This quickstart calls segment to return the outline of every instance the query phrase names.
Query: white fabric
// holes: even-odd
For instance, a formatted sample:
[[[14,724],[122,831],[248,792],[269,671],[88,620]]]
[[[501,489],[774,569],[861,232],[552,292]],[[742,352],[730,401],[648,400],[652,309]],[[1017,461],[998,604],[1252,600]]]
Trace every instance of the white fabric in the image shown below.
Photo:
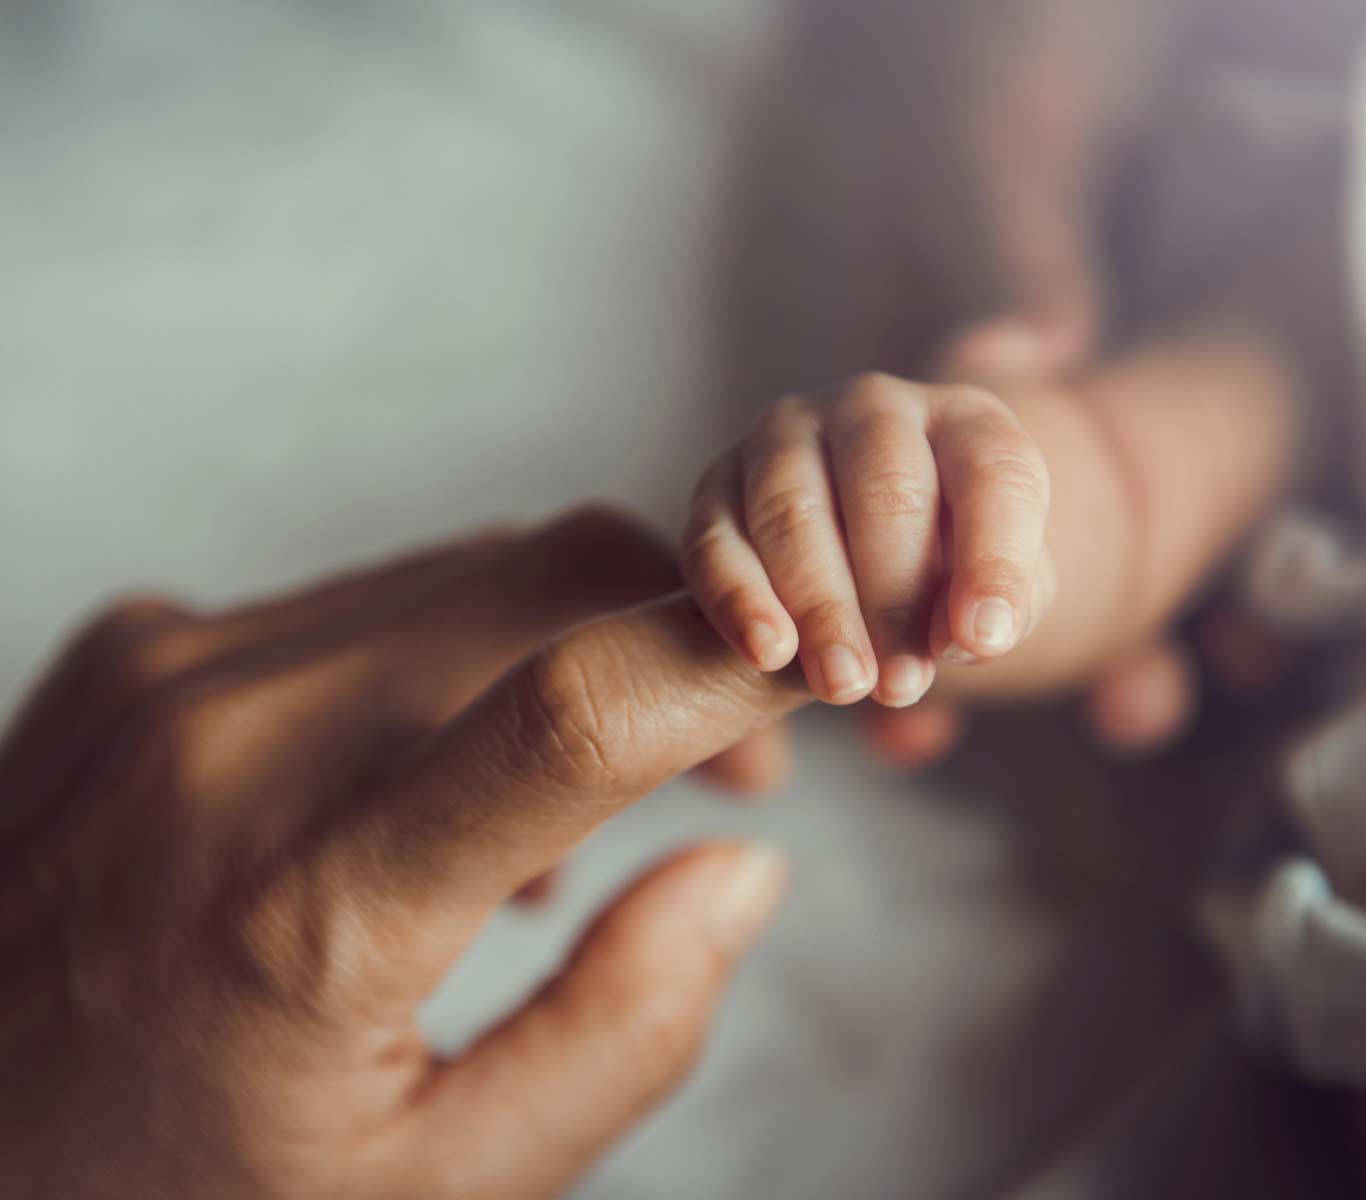
[[[447,0],[28,0],[0,12],[0,264],[0,545],[5,565],[0,686],[14,698],[73,618],[111,589],[156,582],[209,602],[260,590],[497,516],[526,515],[605,492],[672,519],[703,458],[731,436],[752,402],[862,368],[897,256],[881,235],[915,186],[882,170],[897,130],[897,6],[874,0]],[[783,923],[735,988],[699,1077],[584,1184],[590,1197],[1165,1196],[1223,1194],[1313,1195],[1283,1122],[1267,1119],[1269,1088],[1214,1026],[1215,993],[1180,929],[1167,792],[1125,804],[1066,730],[1033,736],[1023,755],[985,737],[961,761],[977,782],[951,775],[911,786],[866,760],[847,718],[817,713],[799,725],[800,777],[779,806],[762,813],[722,809],[680,783],[602,833],[576,862],[569,897],[550,917],[501,919],[429,1009],[437,1040],[453,1044],[551,965],[591,908],[654,851],[703,830],[760,829],[792,850],[801,882]]]

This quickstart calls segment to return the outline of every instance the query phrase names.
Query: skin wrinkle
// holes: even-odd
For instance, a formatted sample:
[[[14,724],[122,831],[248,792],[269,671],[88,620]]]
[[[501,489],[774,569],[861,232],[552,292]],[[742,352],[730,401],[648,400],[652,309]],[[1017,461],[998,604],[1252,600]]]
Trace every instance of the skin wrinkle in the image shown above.
[[[462,1139],[456,1157],[436,1129],[435,1146],[420,1146],[416,1137],[385,1155],[378,1148],[380,1135],[357,1157],[355,1143],[364,1142],[364,1118],[375,1092],[383,1089],[383,1080],[339,1069],[335,1060],[314,1073],[298,1069],[301,1060],[261,1049],[277,1036],[282,1043],[293,1031],[286,1021],[269,1029],[269,1039],[248,1037],[244,1006],[234,1004],[235,995],[210,988],[192,998],[217,1018],[219,1038],[203,1038],[203,1026],[187,1017],[183,999],[168,996],[163,1032],[170,1034],[118,1064],[122,1091],[100,1092],[94,1066],[84,1078],[74,1066],[67,1091],[74,1113],[64,1114],[67,1141],[42,1137],[55,1129],[24,1117],[0,1157],[0,1193],[11,1170],[30,1177],[47,1177],[55,1170],[80,1176],[81,1188],[90,1195],[118,1192],[148,1199],[192,1195],[235,1199],[250,1194],[260,1200],[278,1200],[270,1193],[292,1192],[300,1196],[428,1195],[407,1175],[418,1153],[446,1154],[440,1194],[470,1194],[471,1192],[509,1198],[538,1198],[563,1186],[577,1164],[551,1164],[564,1170],[560,1178],[526,1178],[531,1162],[544,1168],[545,1160],[517,1126],[516,1115],[529,1102],[543,1102],[547,1121],[536,1129],[549,1137],[558,1111],[562,1120],[590,1123],[592,1137],[604,1144],[623,1129],[623,1119],[604,1110],[614,1089],[603,1077],[584,1072],[582,1062],[571,1062],[558,1075],[565,1079],[525,1074],[505,1077],[506,1094],[518,1103],[500,1115],[501,1127],[477,1108],[457,1103],[444,1110],[447,1131],[457,1130]],[[971,123],[989,158],[977,160],[965,195],[988,196],[1001,211],[986,215],[1007,218],[1018,211],[1027,220],[997,222],[1011,244],[977,253],[975,269],[969,262],[972,239],[943,236],[944,227],[929,222],[931,241],[947,247],[948,274],[972,279],[954,293],[967,299],[976,295],[976,282],[994,294],[1015,295],[1017,284],[1037,281],[1005,278],[999,290],[988,277],[1003,274],[991,259],[1016,260],[1010,274],[1045,275],[1072,264],[1050,252],[1047,257],[1030,253],[1045,242],[1040,230],[1022,227],[1037,218],[1047,227],[1049,205],[1027,195],[1021,184],[1029,181],[1005,180],[1007,172],[995,170],[992,155],[1023,168],[1045,162],[1041,175],[1075,185],[1095,174],[1081,154],[1087,131],[1067,124],[1069,114],[1083,123],[1107,124],[1117,109],[1139,108],[1122,100],[1126,86],[1116,87],[1120,102],[1105,93],[1113,78],[1121,84],[1150,77],[1145,68],[1153,55],[1120,53],[1126,46],[1125,30],[1144,29],[1151,14],[1171,7],[1165,2],[1130,6],[1119,14],[1119,37],[1102,37],[1107,32],[1104,9],[1085,0],[1047,0],[1042,5],[971,0],[970,23],[945,55],[943,40],[924,37],[915,51],[940,60],[943,74],[960,76],[940,100],[952,99],[965,83],[974,95],[965,103],[913,104],[896,110],[954,116],[952,121],[930,121],[932,139],[955,143],[964,139],[948,126]],[[439,956],[443,931],[460,922],[475,923],[470,913],[441,912],[444,888],[466,871],[495,874],[499,863],[511,875],[513,851],[519,848],[511,826],[498,821],[502,808],[515,809],[519,796],[554,812],[560,834],[581,816],[585,827],[611,809],[612,798],[558,793],[558,804],[546,806],[531,773],[534,763],[500,777],[483,747],[491,742],[485,725],[484,736],[457,747],[464,761],[454,755],[437,761],[420,795],[389,791],[386,795],[366,783],[355,788],[323,788],[302,798],[281,794],[292,789],[264,783],[253,767],[262,764],[241,761],[240,799],[269,809],[292,802],[327,813],[330,822],[320,817],[282,856],[317,854],[318,860],[303,859],[308,869],[321,872],[320,895],[312,903],[324,906],[346,900],[345,918],[366,923],[373,945],[392,956],[385,967],[397,975],[410,971],[414,977]],[[226,666],[263,642],[279,644],[298,639],[314,622],[331,626],[340,635],[343,622],[356,618],[345,636],[368,639],[397,664],[392,677],[349,696],[319,696],[319,704],[351,705],[361,725],[372,719],[386,729],[375,735],[374,757],[383,758],[393,750],[389,729],[429,735],[496,675],[495,666],[550,638],[571,609],[577,617],[596,609],[605,592],[597,576],[601,574],[626,593],[633,585],[616,572],[609,553],[585,574],[567,569],[578,564],[556,559],[566,541],[563,531],[538,534],[531,559],[553,563],[555,569],[536,580],[536,570],[515,555],[475,569],[470,543],[438,552],[442,581],[429,598],[434,609],[449,605],[451,621],[443,628],[435,621],[424,625],[405,654],[401,636],[382,638],[375,631],[413,623],[413,616],[426,610],[393,604],[397,580],[362,577],[354,593],[345,585],[327,604],[315,593],[291,598],[290,605],[270,604],[229,625],[246,640],[222,651],[214,666]],[[725,672],[713,658],[706,658],[710,675],[652,685],[655,652],[663,662],[673,652],[661,650],[672,635],[667,629],[618,652],[627,668],[638,666],[645,681],[630,690],[632,741],[638,738],[667,762],[688,758],[705,747],[717,747],[728,732],[726,717],[738,728],[775,713],[779,707],[762,689],[768,685]],[[243,870],[241,858],[259,862],[264,852],[239,856],[217,852],[202,823],[185,815],[203,800],[198,795],[157,796],[177,783],[153,776],[123,781],[122,789],[101,789],[97,807],[119,806],[128,822],[143,821],[163,837],[162,851],[171,870],[212,879],[235,875]],[[306,1127],[310,1121],[335,1119],[345,1137],[322,1145],[319,1162],[290,1162],[288,1180],[244,1179],[232,1160],[239,1154],[250,1161],[253,1138],[261,1138],[263,1159],[276,1149],[266,1118],[294,1117]],[[15,1039],[79,1046],[84,1031],[61,1025],[59,1011],[42,1013],[42,976],[29,960],[9,959],[0,997],[25,997],[24,1004],[7,1007],[12,1019],[19,1021]],[[204,965],[174,939],[173,913],[144,927],[136,935],[148,939],[145,947],[130,943],[129,971],[138,964],[175,962],[187,973],[201,970]],[[92,884],[79,871],[70,886],[84,887],[114,910],[123,902],[114,888],[144,888],[154,898],[159,862],[146,854],[156,843],[128,843],[138,853],[132,879],[100,871]],[[134,682],[133,676],[169,671],[176,656],[169,640],[132,666],[126,678],[114,681],[105,697],[74,695],[71,712],[76,719],[104,720],[100,705],[118,707],[128,700],[117,692]],[[386,830],[390,823],[426,824],[425,831],[447,837],[422,862],[396,861],[400,840],[370,839],[376,827],[354,818],[371,802],[370,816]],[[63,805],[92,782],[112,744],[102,734],[94,738],[89,753],[64,759],[70,782],[44,790],[43,802]],[[230,1155],[214,1144],[218,1115],[193,1103],[228,1078],[242,1086],[232,1093],[235,1115],[254,1118],[229,1134],[237,1143]],[[281,745],[281,755],[297,754],[300,792],[318,783],[306,764],[335,755],[323,744],[327,720],[297,723],[298,746]],[[1037,138],[1011,136],[1031,122],[992,121],[980,84],[991,94],[1000,90],[1029,114],[1049,121]],[[197,1038],[204,1078],[178,1077],[166,1044]],[[158,1138],[156,1145],[140,1141],[141,1084],[157,1089]],[[73,731],[63,713],[54,736],[23,734],[34,755],[41,762]],[[949,292],[932,273],[917,274],[911,282],[940,307]],[[901,105],[906,86],[920,86],[903,61],[895,62],[894,87],[885,98]],[[528,841],[545,843],[522,851],[523,860],[548,851],[549,840],[535,820],[525,821]],[[98,853],[118,862],[126,825],[108,824],[108,843]],[[349,1068],[357,1044],[371,1046],[373,1030],[360,1030],[346,1044],[333,1047]],[[32,779],[26,771],[13,786],[14,761],[0,753],[0,793]],[[334,968],[333,986],[345,987],[348,981],[361,991],[378,987],[376,978],[355,978]],[[1062,213],[1086,227],[1094,214],[1060,196]],[[951,17],[963,5],[929,4],[931,19],[953,26]],[[918,169],[919,183],[933,191],[935,170],[918,161],[918,152],[909,153]],[[1081,67],[1077,78],[1083,103],[1068,103],[1070,67]],[[574,1085],[568,1105],[554,1100],[552,1088],[566,1080]],[[830,23],[876,23],[857,13],[840,11]],[[780,362],[802,361],[802,350],[782,345]],[[763,165],[763,173],[772,174],[773,156],[767,153],[747,156]],[[922,205],[903,206],[906,220],[923,221]],[[32,844],[26,833],[14,840],[15,854],[21,857]],[[652,717],[637,707],[664,701],[668,709]],[[818,46],[818,63],[833,62],[827,40]],[[888,59],[900,54],[899,39],[884,39]],[[1021,41],[1027,52],[1022,70],[1011,71]],[[705,1011],[715,989],[697,994],[697,1011]],[[604,1042],[605,1058],[626,1050],[622,1043]],[[594,1011],[593,989],[584,983],[585,1011]],[[403,677],[425,675],[424,686],[405,687]],[[1025,87],[999,89],[1002,79],[1024,79]],[[414,587],[434,581],[423,570],[412,577]],[[695,721],[698,742],[689,749],[688,721]],[[445,676],[458,677],[461,689],[445,691]],[[41,1194],[69,1195],[69,1189],[35,1188]],[[585,540],[611,542],[601,528]],[[601,705],[611,705],[618,697],[596,692]],[[501,719],[518,711],[514,702],[499,710]],[[490,1176],[490,1161],[496,1152],[505,1156]],[[911,147],[914,122],[907,123],[904,144]],[[156,978],[172,993],[179,980]],[[159,819],[163,812],[179,818],[162,827]],[[158,952],[156,941],[170,936],[172,944]],[[210,629],[197,618],[193,629],[207,635]],[[126,1104],[101,1102],[109,1094],[128,1101]],[[440,651],[458,647],[461,653],[448,659]],[[468,826],[482,830],[482,838],[467,836]],[[974,138],[964,147],[964,157],[971,160]],[[858,60],[847,54],[836,63],[846,66]],[[140,1069],[153,1060],[157,1069],[144,1075]],[[433,647],[429,656],[411,652],[419,647]],[[35,1069],[32,1078],[40,1086],[47,1080]],[[634,647],[643,660],[638,664],[629,652]],[[137,736],[150,736],[151,730],[131,730]],[[395,881],[402,880],[408,890],[402,895]],[[1017,115],[997,108],[998,118]],[[351,875],[344,866],[364,865]],[[222,948],[205,946],[208,957]],[[457,784],[471,780],[462,795]],[[229,1026],[230,1020],[242,1022],[241,1030]],[[30,1011],[43,1019],[27,1022]],[[708,688],[728,689],[722,697]],[[285,1058],[290,1070],[282,1070],[279,1060]],[[406,801],[417,813],[402,811]],[[419,878],[418,871],[428,868],[430,875]]]

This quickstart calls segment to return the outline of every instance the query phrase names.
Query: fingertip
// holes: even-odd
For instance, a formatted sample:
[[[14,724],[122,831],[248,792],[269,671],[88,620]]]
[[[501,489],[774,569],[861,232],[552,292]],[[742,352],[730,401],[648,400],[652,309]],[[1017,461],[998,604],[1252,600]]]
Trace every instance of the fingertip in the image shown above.
[[[952,623],[952,641],[940,655],[945,661],[958,665],[966,665],[977,660],[999,658],[1013,650],[1020,641],[1026,622],[1017,605],[1002,595],[986,595],[961,605],[961,614]]]
[[[798,647],[797,636],[789,621],[780,625],[766,618],[755,618],[746,623],[740,640],[751,663],[758,669],[765,672],[774,672],[784,669],[796,655]]]
[[[735,854],[709,899],[705,929],[713,944],[729,957],[740,957],[753,946],[772,923],[790,887],[792,872],[790,861],[782,851],[766,843],[745,843],[736,847]]]
[[[1056,594],[1057,580],[1051,554],[1045,548],[1027,586],[1012,586],[996,573],[988,586],[996,590],[963,586],[960,576],[955,578],[944,616],[945,644],[939,655],[944,661],[960,666],[1002,657],[1014,650],[1032,634],[1051,606]]]
[[[868,656],[847,645],[837,644],[824,649],[813,663],[807,665],[807,679],[813,693],[828,704],[842,706],[853,704],[867,697],[877,684],[877,671],[869,665]]]
[[[884,707],[895,709],[908,708],[918,703],[930,689],[935,677],[935,667],[934,662],[915,655],[901,654],[892,656],[879,666],[878,684],[873,697]]]
[[[1017,644],[1023,623],[1015,605],[1001,597],[987,597],[975,603],[969,618],[969,647],[981,655],[992,657],[1006,653]]]

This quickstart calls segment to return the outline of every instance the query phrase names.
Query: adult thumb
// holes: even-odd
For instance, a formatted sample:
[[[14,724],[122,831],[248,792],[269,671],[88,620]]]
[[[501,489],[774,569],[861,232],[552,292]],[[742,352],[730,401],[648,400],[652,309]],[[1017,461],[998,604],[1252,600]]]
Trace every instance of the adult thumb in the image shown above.
[[[686,1077],[702,1049],[717,1002],[740,960],[770,923],[788,886],[786,859],[766,846],[732,842],[707,844],[685,851],[646,873],[600,915],[557,976],[515,1014],[476,1043],[464,1056],[441,1069],[422,1111],[420,1144],[436,1155],[429,1171],[431,1195],[466,1194],[475,1169],[486,1194],[530,1200],[557,1195]]]

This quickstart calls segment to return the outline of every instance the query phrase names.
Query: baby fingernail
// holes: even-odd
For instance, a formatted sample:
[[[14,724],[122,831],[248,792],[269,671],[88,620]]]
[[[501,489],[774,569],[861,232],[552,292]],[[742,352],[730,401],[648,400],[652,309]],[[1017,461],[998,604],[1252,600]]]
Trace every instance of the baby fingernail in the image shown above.
[[[1000,654],[1010,649],[1018,639],[1016,615],[1011,605],[1001,598],[994,597],[979,601],[974,613],[971,624],[974,640],[983,652],[990,654]]]
[[[916,703],[926,694],[934,678],[933,666],[911,655],[898,655],[888,660],[882,667],[879,674],[879,697],[885,705],[898,708],[908,707]]]
[[[868,671],[853,650],[846,646],[836,646],[826,651],[820,660],[820,670],[825,689],[830,700],[837,702],[855,698],[866,693],[872,684]]]
[[[953,665],[969,665],[977,661],[976,657],[955,643],[950,643],[940,655],[942,660]]]
[[[780,633],[774,626],[763,620],[756,620],[746,628],[745,643],[752,658],[762,670],[778,670],[790,660],[791,656]]]

